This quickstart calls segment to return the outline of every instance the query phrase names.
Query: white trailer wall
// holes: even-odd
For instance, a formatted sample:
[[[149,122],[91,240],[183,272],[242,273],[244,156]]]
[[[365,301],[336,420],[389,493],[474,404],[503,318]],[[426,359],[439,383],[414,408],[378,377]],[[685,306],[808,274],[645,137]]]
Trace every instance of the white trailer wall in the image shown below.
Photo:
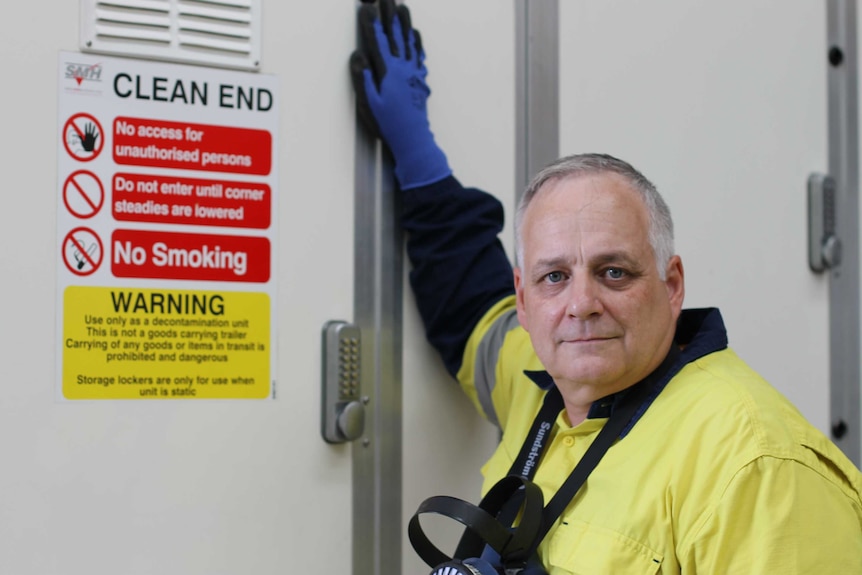
[[[438,143],[445,150],[455,175],[466,186],[474,186],[497,195],[506,206],[508,226],[501,237],[509,249],[513,247],[514,181],[515,118],[514,113],[514,2],[487,0],[465,2],[456,0],[432,1],[408,2],[416,27],[420,30],[427,53],[428,79],[432,92],[429,102],[431,124]],[[492,453],[497,437],[496,430],[477,414],[425,341],[422,327],[409,287],[405,282],[404,381],[404,526],[425,497],[447,494],[478,504],[481,479],[479,468]],[[457,522],[425,515],[422,522],[432,540],[442,549],[452,552],[460,531]],[[431,570],[414,554],[405,535],[403,574],[424,573]]]
[[[325,445],[319,435],[320,329],[326,319],[351,317],[353,109],[346,64],[354,36],[353,6],[347,2],[265,3],[263,72],[280,78],[280,125],[270,127],[279,142],[280,212],[274,218],[278,236],[279,312],[277,338],[279,397],[276,401],[118,401],[63,403],[55,401],[54,307],[59,241],[56,235],[58,51],[78,49],[79,2],[55,0],[48,2],[18,2],[8,7],[14,16],[3,18],[2,50],[13,80],[3,99],[2,124],[18,135],[2,142],[7,190],[15,190],[15,210],[2,210],[2,244],[19,248],[2,252],[6,281],[2,309],[5,326],[0,337],[4,391],[0,406],[0,449],[4,460],[0,483],[0,572],[18,575],[129,574],[350,573],[350,461],[348,448]]]
[[[280,78],[280,125],[272,128],[279,142],[278,286],[278,397],[275,401],[143,402],[139,401],[57,402],[54,395],[57,258],[57,52],[78,49],[77,1],[16,2],[0,26],[7,81],[1,114],[7,206],[0,215],[4,278],[0,350],[4,389],[0,399],[0,572],[20,575],[351,573],[350,446],[329,446],[319,438],[319,330],[327,319],[351,319],[353,312],[353,103],[346,64],[356,36],[351,2],[264,2],[262,72]],[[666,195],[677,220],[678,247],[686,265],[688,306],[719,305],[724,312],[733,347],[790,397],[819,428],[828,430],[827,279],[810,274],[806,262],[805,180],[810,171],[826,170],[825,6],[804,0],[753,3],[664,0],[659,3],[560,1],[561,153],[592,150],[613,152],[640,167]],[[496,0],[415,0],[409,5],[427,46],[432,126],[459,179],[500,196],[511,215],[514,201],[514,5]],[[478,501],[479,467],[494,446],[495,432],[476,417],[427,345],[405,283],[403,508],[402,525],[423,498],[443,493]],[[404,535],[404,574],[428,572],[410,548]],[[439,529],[443,539],[453,540],[452,524]],[[511,247],[511,227],[503,239]]]
[[[785,394],[822,430],[828,433],[828,279],[808,269],[806,181],[812,171],[827,171],[826,38],[826,8],[824,2],[665,1],[658,3],[619,2],[561,2],[561,135],[563,153],[593,149],[613,152],[640,167],[665,196],[675,217],[678,252],[682,255],[687,277],[687,307],[719,306],[725,317],[731,346]]]
[[[0,487],[0,572],[18,575],[128,574],[351,573],[351,446],[329,446],[319,437],[320,330],[326,320],[353,318],[353,209],[354,107],[346,62],[355,42],[355,5],[350,2],[264,2],[262,73],[278,76],[280,124],[271,128],[278,141],[279,213],[274,219],[278,241],[278,398],[273,401],[129,401],[57,402],[55,395],[55,328],[59,241],[57,236],[58,52],[78,50],[78,1],[16,2],[3,22],[2,48],[10,78],[0,116],[10,135],[1,145],[10,209],[3,210],[0,223],[2,241],[5,278],[0,354],[5,392],[0,399],[0,450],[4,458]],[[431,59],[454,71],[473,58],[495,76],[482,87],[460,94],[456,87],[476,70],[465,66],[460,77],[441,78],[438,108],[463,109],[478,126],[498,126],[498,137],[472,131],[452,137],[452,163],[466,179],[499,191],[509,185],[508,152],[511,148],[511,9],[499,13],[493,0],[463,6],[457,2],[419,3],[416,18],[427,22],[429,51],[452,40],[462,48]],[[478,463],[493,445],[493,433],[475,422],[434,357],[427,350],[416,317],[407,317],[408,418],[418,413],[416,425],[407,425],[405,515],[426,495],[452,491],[471,498],[478,488]],[[429,406],[461,414],[440,438],[427,430],[440,428]],[[443,455],[447,465],[460,461],[462,471],[445,473],[438,460],[421,455],[425,450]],[[477,24],[492,31],[491,40],[475,46]],[[484,434],[485,441],[465,450],[462,436]],[[457,134],[452,116],[442,131]]]

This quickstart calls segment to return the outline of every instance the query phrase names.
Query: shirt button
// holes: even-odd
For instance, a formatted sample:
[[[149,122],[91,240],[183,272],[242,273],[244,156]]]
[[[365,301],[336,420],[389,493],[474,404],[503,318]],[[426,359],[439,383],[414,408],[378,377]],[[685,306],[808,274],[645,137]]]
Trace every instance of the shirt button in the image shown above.
[[[574,440],[572,437],[568,436],[563,439],[564,446],[570,447],[574,445]]]

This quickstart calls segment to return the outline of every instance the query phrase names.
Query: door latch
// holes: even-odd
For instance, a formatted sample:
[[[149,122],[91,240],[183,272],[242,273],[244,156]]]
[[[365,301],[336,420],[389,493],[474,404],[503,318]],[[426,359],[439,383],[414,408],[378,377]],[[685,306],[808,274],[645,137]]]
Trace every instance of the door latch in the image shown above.
[[[819,173],[812,173],[808,179],[808,238],[809,266],[813,272],[819,273],[839,265],[841,260],[841,243],[836,233],[835,225],[836,217],[836,183],[834,178],[828,175]]]
[[[322,400],[321,433],[325,441],[332,443],[341,443],[358,439],[364,433],[365,408],[361,395],[361,331],[357,326],[343,321],[333,320],[325,323],[322,332]]]

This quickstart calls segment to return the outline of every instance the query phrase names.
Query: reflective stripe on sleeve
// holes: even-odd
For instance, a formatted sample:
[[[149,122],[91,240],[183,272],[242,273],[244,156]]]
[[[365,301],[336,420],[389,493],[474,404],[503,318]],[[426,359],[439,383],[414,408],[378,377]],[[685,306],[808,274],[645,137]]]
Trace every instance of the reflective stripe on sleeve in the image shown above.
[[[484,335],[477,348],[474,366],[474,384],[479,402],[485,415],[489,421],[499,428],[500,424],[492,400],[492,393],[496,384],[496,369],[500,351],[508,332],[518,327],[519,323],[516,310],[512,309],[498,317]]]

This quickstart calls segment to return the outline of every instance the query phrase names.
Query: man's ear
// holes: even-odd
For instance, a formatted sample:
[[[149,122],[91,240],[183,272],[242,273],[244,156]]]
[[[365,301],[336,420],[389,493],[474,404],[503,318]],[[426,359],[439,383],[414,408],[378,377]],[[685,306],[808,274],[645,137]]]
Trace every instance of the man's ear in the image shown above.
[[[524,281],[521,269],[518,266],[513,269],[514,284],[516,292],[517,313],[520,325],[529,332],[527,321],[524,297]]]
[[[666,275],[665,284],[667,289],[669,301],[675,318],[679,316],[683,304],[685,292],[684,277],[684,270],[680,256],[674,255],[669,261],[666,270]]]

